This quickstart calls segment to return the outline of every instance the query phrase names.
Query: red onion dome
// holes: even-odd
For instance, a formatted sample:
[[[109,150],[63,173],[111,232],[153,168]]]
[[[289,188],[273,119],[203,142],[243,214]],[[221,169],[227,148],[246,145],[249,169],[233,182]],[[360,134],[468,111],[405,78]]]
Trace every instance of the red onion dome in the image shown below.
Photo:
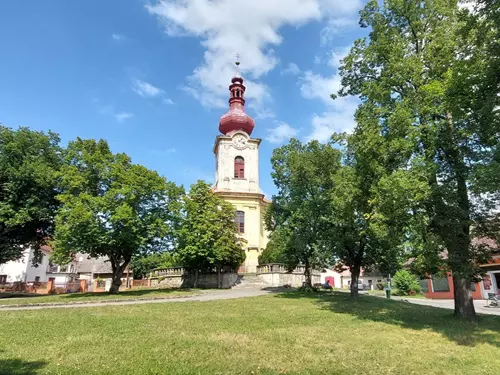
[[[250,136],[255,126],[255,123],[253,119],[245,113],[244,106],[245,102],[244,95],[246,88],[243,83],[243,77],[237,76],[232,78],[229,88],[230,93],[229,108],[228,112],[221,117],[219,125],[219,131],[225,135],[237,130],[242,130]]]

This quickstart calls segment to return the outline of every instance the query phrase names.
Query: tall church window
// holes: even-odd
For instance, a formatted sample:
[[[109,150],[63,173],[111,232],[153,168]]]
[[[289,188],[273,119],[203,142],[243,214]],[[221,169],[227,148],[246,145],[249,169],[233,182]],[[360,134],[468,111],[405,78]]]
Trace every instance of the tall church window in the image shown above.
[[[245,215],[244,211],[236,211],[236,215],[235,220],[237,227],[237,232],[240,233],[244,233],[245,231]]]
[[[244,161],[243,157],[239,156],[235,158],[234,163],[234,178],[244,179]]]

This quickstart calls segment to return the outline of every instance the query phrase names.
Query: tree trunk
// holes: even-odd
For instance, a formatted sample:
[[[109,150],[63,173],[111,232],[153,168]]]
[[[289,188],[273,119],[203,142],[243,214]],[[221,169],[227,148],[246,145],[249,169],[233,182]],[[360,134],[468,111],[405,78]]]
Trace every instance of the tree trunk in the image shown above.
[[[198,284],[199,276],[199,271],[198,266],[195,270],[195,277],[193,287],[196,288],[197,288]]]
[[[350,294],[351,297],[358,298],[359,295],[358,290],[358,283],[360,272],[360,267],[358,266],[354,266],[350,268],[351,277]]]
[[[305,269],[304,273],[305,279],[305,286],[311,288],[312,288],[312,281],[310,265],[308,261],[306,261],[305,264]]]
[[[113,272],[112,281],[109,291],[110,294],[117,294],[122,283],[121,278],[125,269],[129,263],[130,260],[125,260],[125,262],[120,265],[116,263],[119,261],[117,261],[112,258],[111,259],[112,268]]]
[[[476,319],[476,313],[471,294],[470,285],[470,281],[466,278],[462,277],[458,274],[453,274],[454,298],[454,315],[458,317],[463,319],[474,320]]]
[[[471,220],[470,209],[470,200],[467,183],[468,170],[462,154],[459,147],[452,136],[456,133],[452,116],[449,112],[446,117],[449,127],[449,141],[450,147],[446,150],[446,154],[448,161],[455,176],[456,184],[456,201],[458,205],[459,211],[454,213],[455,216],[451,218],[444,212],[445,222],[453,222],[451,228],[445,226],[441,227],[448,250],[448,260],[452,270],[454,290],[455,316],[465,319],[476,320],[476,314],[471,294],[470,285],[474,271],[474,255],[471,251],[470,244],[470,224]]]

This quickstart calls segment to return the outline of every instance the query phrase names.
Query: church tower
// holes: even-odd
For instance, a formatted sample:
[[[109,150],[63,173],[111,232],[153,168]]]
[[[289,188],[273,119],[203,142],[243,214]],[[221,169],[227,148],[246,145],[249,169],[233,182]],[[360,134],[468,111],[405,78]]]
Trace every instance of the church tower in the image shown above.
[[[245,113],[245,101],[244,96],[246,88],[243,79],[238,72],[232,79],[229,88],[229,111],[220,118],[219,130],[222,134],[217,136],[213,150],[216,160],[216,170],[214,191],[224,199],[235,207],[237,228],[246,256],[245,262],[240,271],[250,273],[254,273],[258,264],[258,257],[267,244],[268,234],[264,227],[263,217],[265,207],[267,203],[259,186],[259,147],[261,139],[250,137],[255,126],[254,120]],[[237,67],[240,62],[236,62]]]

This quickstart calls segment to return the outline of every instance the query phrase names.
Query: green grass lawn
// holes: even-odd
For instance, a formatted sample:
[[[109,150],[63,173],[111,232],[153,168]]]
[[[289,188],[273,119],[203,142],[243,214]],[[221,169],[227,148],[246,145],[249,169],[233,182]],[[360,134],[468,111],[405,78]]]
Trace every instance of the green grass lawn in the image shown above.
[[[13,298],[0,298],[0,305],[24,305],[48,303],[74,303],[117,300],[136,299],[170,298],[175,298],[197,294],[200,291],[184,289],[144,289],[138,289],[122,291],[119,294],[111,295],[107,293],[78,293],[54,295],[35,295]]]
[[[251,298],[219,301],[99,307],[95,308],[47,309],[32,311],[1,311],[0,374],[271,374],[454,374],[498,374],[500,370],[500,317],[484,316],[475,324],[458,321],[451,316],[451,311],[370,297],[362,297],[352,302],[346,294],[335,294],[316,296],[291,292]]]

